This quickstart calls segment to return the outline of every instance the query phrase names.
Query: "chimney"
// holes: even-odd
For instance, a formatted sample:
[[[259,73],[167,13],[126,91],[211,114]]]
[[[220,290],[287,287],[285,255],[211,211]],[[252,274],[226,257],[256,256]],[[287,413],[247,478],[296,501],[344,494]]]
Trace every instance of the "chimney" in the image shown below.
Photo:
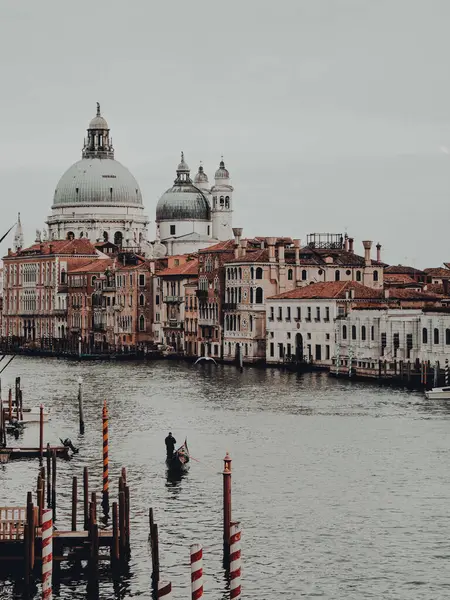
[[[265,248],[265,241],[266,240],[262,239],[260,244],[260,248],[263,249]]]
[[[352,237],[348,238],[348,250],[351,254],[352,253],[354,252],[354,248],[353,246],[354,242],[354,238],[350,238]]]
[[[345,234],[344,243],[344,249],[347,253],[349,250],[349,239],[347,234]]]
[[[354,299],[354,290],[352,287],[349,291],[349,297],[350,299]]]
[[[301,240],[299,239],[295,239],[293,240],[295,252],[295,264],[298,265],[300,264],[300,254]]]
[[[372,241],[362,241],[365,253],[365,266],[370,266],[371,262],[370,253],[372,245]]]
[[[284,266],[285,260],[285,249],[284,244],[280,244],[278,247],[278,260],[279,264],[283,264]]]
[[[235,239],[234,258],[238,258],[240,254],[240,249],[242,232],[242,228],[234,228],[232,229]]]
[[[380,243],[377,243],[376,248],[377,252],[376,257],[377,262],[381,262],[381,249],[382,247]]]
[[[246,252],[248,243],[248,240],[246,239],[241,241],[241,256],[244,258],[246,256]]]
[[[269,253],[269,262],[275,262],[275,248],[276,238],[272,237],[268,237],[270,238],[267,238],[267,242]]]
[[[11,248],[8,248],[8,256],[11,256],[12,255],[12,251]]]
[[[388,299],[390,295],[390,291],[389,288],[385,288],[384,291],[384,298],[387,299]]]

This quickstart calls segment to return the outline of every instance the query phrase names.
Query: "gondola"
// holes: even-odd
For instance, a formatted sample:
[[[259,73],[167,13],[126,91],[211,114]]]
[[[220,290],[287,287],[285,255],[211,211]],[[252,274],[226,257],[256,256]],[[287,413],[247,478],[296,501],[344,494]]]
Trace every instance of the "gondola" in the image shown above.
[[[188,450],[187,440],[185,440],[184,444],[177,449],[174,453],[172,457],[167,459],[166,462],[168,469],[172,471],[186,471],[190,460],[189,448]]]

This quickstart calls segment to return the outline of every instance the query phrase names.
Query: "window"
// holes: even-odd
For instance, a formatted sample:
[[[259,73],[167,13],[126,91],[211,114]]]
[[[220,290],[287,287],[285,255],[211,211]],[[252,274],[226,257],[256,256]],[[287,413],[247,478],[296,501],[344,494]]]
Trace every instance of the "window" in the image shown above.
[[[450,345],[450,329],[446,329],[445,334],[445,341],[446,345]]]
[[[286,321],[290,321],[291,319],[291,308],[289,305],[286,310],[287,310]]]
[[[302,272],[301,277],[303,281],[307,280],[307,270],[303,269],[305,270],[302,270]]]
[[[170,225],[170,235],[175,235],[176,231],[176,226],[174,225]]]
[[[356,340],[357,339],[356,326],[354,325],[352,325],[352,340]]]
[[[394,358],[395,357],[397,356],[397,352],[400,345],[400,342],[399,333],[394,333],[393,336]]]
[[[145,304],[145,298],[143,294],[142,293],[139,297],[139,304],[140,306],[144,306]]]
[[[291,355],[291,345],[289,342],[287,345],[287,351],[286,353],[289,358]]]
[[[319,361],[321,360],[321,345],[316,345],[315,348],[315,359]]]
[[[301,307],[297,307],[297,314],[296,318],[299,322],[301,319]]]
[[[374,282],[378,282],[379,278],[379,276],[378,271],[374,271],[373,274],[373,280]]]
[[[337,270],[335,272],[335,281],[340,281],[340,272],[341,271]]]
[[[208,224],[207,229],[207,234],[209,237],[210,233],[210,227]]]
[[[386,347],[387,343],[387,335],[384,331],[382,334],[381,332],[381,354],[384,355],[384,351]]]
[[[140,331],[144,331],[145,329],[145,319],[143,315],[141,315],[139,319],[139,329]]]
[[[428,333],[427,328],[423,328],[422,333],[422,342],[423,344],[427,344],[428,342]]]
[[[263,292],[262,288],[258,287],[256,290],[256,301],[255,299],[256,304],[263,304]]]
[[[407,350],[406,356],[409,360],[410,357],[413,344],[413,338],[412,334],[407,334],[406,338],[406,342]]]
[[[343,325],[342,330],[342,339],[346,340],[347,338],[347,326],[345,325]]]
[[[278,307],[278,320],[281,321],[282,319],[282,307],[280,307],[282,306]]]
[[[361,340],[364,341],[366,340],[366,326],[362,326],[361,329]]]
[[[270,316],[269,318],[272,322],[274,319],[274,308],[272,305],[270,308]]]
[[[294,270],[290,269],[288,271],[288,280],[293,280],[293,271]]]
[[[439,344],[439,330],[438,328],[434,328],[434,344]]]
[[[331,308],[327,307],[325,309],[325,320],[327,323],[330,319],[330,309]]]
[[[145,284],[145,274],[139,274],[139,284],[140,286],[144,286]]]
[[[160,313],[156,313],[155,316],[155,322],[159,323],[160,321]]]
[[[270,344],[270,356],[273,357],[274,357],[274,344],[272,341]]]
[[[263,271],[261,267],[257,267],[259,268],[256,268],[256,279],[262,279],[263,277]]]
[[[155,297],[155,304],[158,305],[160,304],[160,297],[158,293]]]
[[[319,322],[320,320],[321,314],[320,307],[316,307],[316,322]]]
[[[356,281],[359,282],[361,281],[361,271],[357,270],[359,271],[356,271]]]
[[[375,330],[374,326],[371,326],[371,340],[374,341],[375,337]]]
[[[311,321],[311,307],[307,307],[307,316],[306,321],[309,322]]]
[[[326,345],[326,354],[325,358],[326,360],[330,360],[330,346],[328,345]]]
[[[283,359],[284,355],[284,347],[282,343],[279,343],[278,346],[278,350],[279,358],[282,359]]]

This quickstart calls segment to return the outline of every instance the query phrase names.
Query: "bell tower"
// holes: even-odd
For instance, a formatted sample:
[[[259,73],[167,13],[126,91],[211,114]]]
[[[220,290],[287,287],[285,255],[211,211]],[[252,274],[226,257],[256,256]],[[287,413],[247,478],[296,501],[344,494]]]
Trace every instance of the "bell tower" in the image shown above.
[[[232,230],[232,220],[233,204],[232,197],[234,189],[231,184],[229,171],[226,169],[223,157],[215,174],[215,183],[211,190],[212,206],[211,214],[212,222],[212,237],[221,241],[232,239],[233,235]]]
[[[82,153],[82,158],[105,158],[114,159],[114,150],[112,144],[112,137],[110,140],[110,130],[106,119],[101,114],[100,109],[100,105],[97,101],[97,108],[96,115],[90,122],[87,132],[87,136],[84,141],[84,145]]]

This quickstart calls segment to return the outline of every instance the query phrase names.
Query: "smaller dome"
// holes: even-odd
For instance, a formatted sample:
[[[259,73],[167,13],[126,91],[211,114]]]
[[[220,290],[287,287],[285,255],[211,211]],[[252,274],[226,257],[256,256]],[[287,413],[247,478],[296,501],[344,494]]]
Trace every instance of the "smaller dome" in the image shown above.
[[[198,185],[199,184],[209,183],[208,182],[208,178],[204,170],[202,165],[200,165],[197,173],[194,178],[194,184]]]
[[[185,172],[190,173],[190,169],[184,159],[184,152],[181,152],[181,161],[178,166],[177,169],[177,173],[187,173]]]
[[[215,172],[215,179],[229,179],[229,171],[225,168],[225,164],[223,160],[221,160],[219,165],[219,169]]]
[[[101,116],[96,116],[90,121],[89,125],[89,129],[101,129],[108,130],[109,128],[107,121]]]

